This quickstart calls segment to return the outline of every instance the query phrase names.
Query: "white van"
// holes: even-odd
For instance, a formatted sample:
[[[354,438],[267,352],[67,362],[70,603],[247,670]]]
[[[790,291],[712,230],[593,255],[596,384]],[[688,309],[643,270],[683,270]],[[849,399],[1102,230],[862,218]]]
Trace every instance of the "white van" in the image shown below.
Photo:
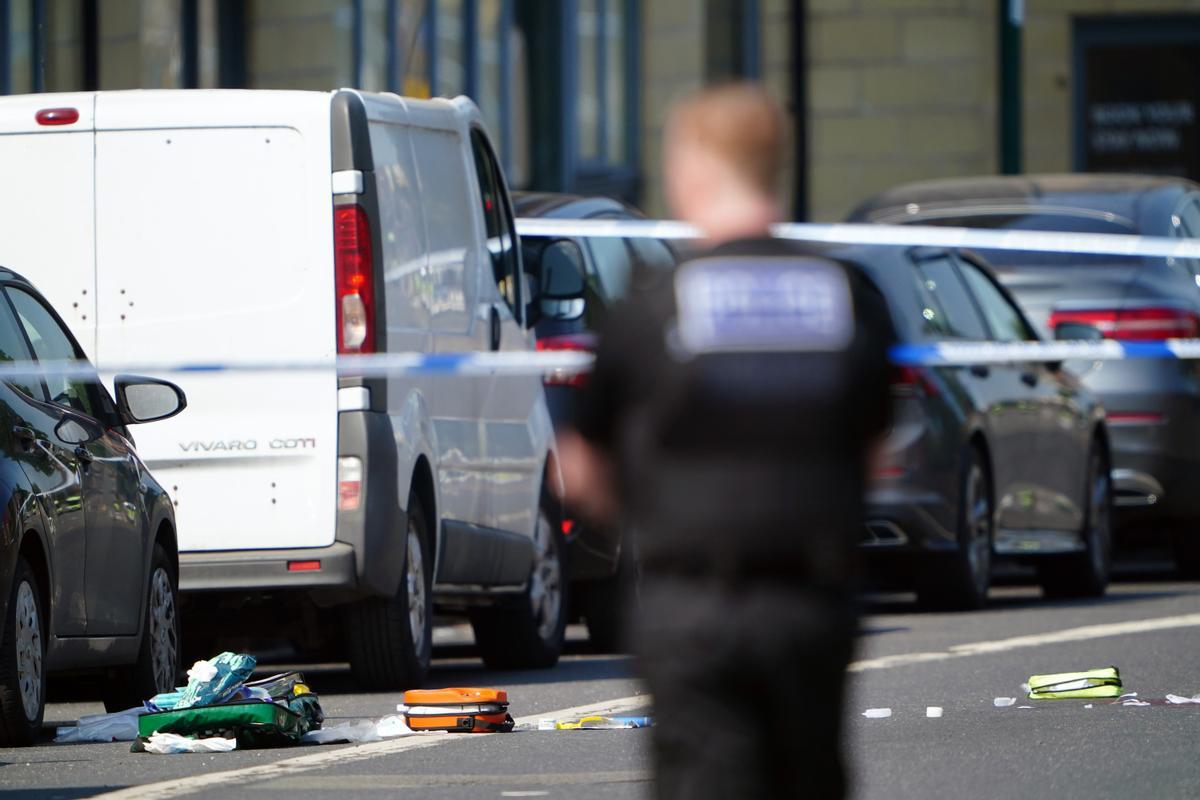
[[[552,428],[538,376],[338,378],[331,366],[337,353],[531,350],[519,253],[507,189],[477,109],[467,98],[423,101],[343,90],[332,93],[269,91],[142,91],[18,96],[0,99],[0,264],[28,276],[44,291],[101,370],[120,363],[330,361],[329,370],[282,373],[191,373],[171,376],[189,396],[189,413],[138,433],[140,453],[177,504],[182,589],[187,596],[239,608],[268,604],[279,622],[324,618],[322,634],[341,632],[356,678],[372,687],[418,686],[429,665],[434,607],[469,613],[485,661],[491,666],[550,666],[560,652],[567,609],[558,518],[546,487],[555,477]],[[328,625],[332,606],[345,624]]]

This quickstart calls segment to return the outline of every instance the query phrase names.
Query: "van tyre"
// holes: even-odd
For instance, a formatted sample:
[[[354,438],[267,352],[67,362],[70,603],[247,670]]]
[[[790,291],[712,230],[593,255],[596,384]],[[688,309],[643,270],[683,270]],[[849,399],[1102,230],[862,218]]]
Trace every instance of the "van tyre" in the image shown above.
[[[418,496],[412,492],[409,496],[403,573],[395,596],[388,598],[366,598],[346,608],[346,634],[352,673],[356,681],[366,689],[401,690],[421,687],[430,668],[432,645],[432,554],[425,512]]]
[[[41,734],[46,698],[45,656],[48,618],[43,607],[38,580],[24,557],[19,557],[16,564],[0,650],[0,746],[21,746],[33,744]]]
[[[1084,524],[1080,534],[1085,548],[1082,553],[1045,558],[1038,566],[1039,580],[1047,597],[1060,598],[1096,597],[1104,594],[1108,583],[1111,566],[1112,532],[1112,488],[1108,458],[1098,442],[1093,447],[1088,460],[1086,506]]]
[[[138,659],[133,665],[116,671],[106,683],[103,692],[103,700],[106,710],[111,713],[139,706],[156,694],[173,691],[180,684],[181,634],[177,568],[161,545],[155,544],[149,578],[144,625]]]
[[[544,496],[540,506],[535,530],[533,564],[525,591],[513,601],[473,611],[471,618],[476,643],[485,664],[492,669],[550,668],[557,663],[563,647],[567,617],[567,585],[563,546],[553,501]]]
[[[991,579],[994,507],[990,475],[981,450],[973,446],[967,450],[961,474],[957,530],[958,550],[953,554],[938,558],[928,558],[920,565],[917,588],[919,602],[924,606],[946,610],[977,610],[986,604]]]

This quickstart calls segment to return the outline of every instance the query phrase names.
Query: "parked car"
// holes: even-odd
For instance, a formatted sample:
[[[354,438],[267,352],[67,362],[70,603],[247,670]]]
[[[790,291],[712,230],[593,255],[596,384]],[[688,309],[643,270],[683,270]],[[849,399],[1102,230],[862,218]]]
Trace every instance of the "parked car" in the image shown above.
[[[147,433],[140,449],[174,499],[180,524],[180,581],[193,638],[211,653],[243,629],[258,639],[285,636],[308,650],[346,654],[360,684],[408,689],[422,683],[430,662],[434,613],[470,616],[484,660],[492,666],[550,666],[560,654],[566,617],[559,514],[553,495],[553,430],[539,378],[492,375],[355,377],[332,369],[337,354],[533,351],[535,340],[525,324],[519,248],[506,186],[478,110],[467,98],[419,100],[354,91],[318,92],[214,90],[45,94],[0,99],[0,215],[7,223],[0,258],[22,265],[39,280],[100,368],[122,361],[328,362],[329,369],[268,373],[190,374],[181,379],[194,411]]]
[[[1196,362],[1135,360],[1068,364],[1106,407],[1111,436],[1117,524],[1125,539],[1136,540],[1162,530],[1172,535],[1177,563],[1184,574],[1200,577],[1200,494],[1193,490],[1200,478],[1200,420],[1193,411],[1200,402],[1200,371]],[[876,195],[852,214],[851,220],[1020,230],[1128,234],[1193,238],[1200,235],[1200,185],[1180,178],[1112,175],[1046,175],[1042,176],[968,178],[907,184]],[[985,256],[1045,335],[1068,339],[1159,340],[1200,335],[1200,262],[1185,259],[1137,258],[1055,253],[984,251]]]
[[[608,306],[625,295],[636,265],[650,269],[671,269],[678,257],[667,241],[649,238],[587,237],[560,238],[523,236],[521,240],[527,282],[533,289],[526,315],[532,324],[540,351],[572,350],[593,351],[596,332]],[[621,648],[620,625],[633,560],[631,547],[617,531],[599,529],[568,518],[564,532],[569,534],[569,565],[575,614],[584,617],[591,642],[597,649],[610,650]],[[513,195],[516,216],[561,219],[643,219],[641,212],[631,206],[607,197],[518,192]],[[572,425],[578,393],[587,375],[549,377],[545,382],[548,407],[556,428]]]
[[[48,673],[88,671],[105,673],[104,702],[109,711],[124,709],[178,685],[180,633],[177,592],[178,560],[175,520],[170,498],[139,458],[126,425],[170,418],[187,405],[182,391],[166,381],[126,376],[116,378],[116,402],[98,381],[71,380],[48,373],[44,378],[16,377],[0,382],[0,498],[3,502],[0,578],[3,637],[0,641],[0,746],[29,745],[41,735]],[[51,306],[25,278],[0,267],[0,362],[84,359],[83,352]]]
[[[1046,595],[1086,596],[1103,594],[1109,577],[1111,544],[1111,496],[1109,439],[1101,406],[1073,374],[1055,364],[1029,362],[994,365],[897,368],[893,384],[895,419],[872,477],[864,549],[868,557],[910,567],[920,600],[927,605],[971,609],[986,603],[994,555],[1012,557],[1035,565]],[[931,248],[837,248],[831,253],[859,265],[885,296],[901,342],[918,344],[946,341],[1038,341],[1038,334],[983,260],[970,253]]]

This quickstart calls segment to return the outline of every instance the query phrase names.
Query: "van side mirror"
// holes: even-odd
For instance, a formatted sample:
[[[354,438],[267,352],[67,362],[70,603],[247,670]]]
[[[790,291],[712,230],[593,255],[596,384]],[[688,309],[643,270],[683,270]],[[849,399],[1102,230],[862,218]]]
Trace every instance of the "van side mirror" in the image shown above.
[[[1059,341],[1098,341],[1104,338],[1101,330],[1093,325],[1071,321],[1064,321],[1056,325],[1054,329],[1054,338]]]
[[[125,424],[145,423],[166,419],[176,415],[186,408],[187,404],[184,392],[175,384],[158,379],[136,376],[121,375],[116,377],[114,384],[118,410]]]

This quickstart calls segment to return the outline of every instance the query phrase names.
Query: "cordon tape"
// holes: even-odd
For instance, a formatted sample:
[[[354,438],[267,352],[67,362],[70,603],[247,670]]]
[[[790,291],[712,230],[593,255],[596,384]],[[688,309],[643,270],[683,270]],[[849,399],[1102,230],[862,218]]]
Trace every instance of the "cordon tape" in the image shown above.
[[[539,375],[564,377],[590,370],[594,356],[583,351],[544,352],[396,353],[333,356],[309,361],[282,361],[101,363],[95,366],[86,361],[16,361],[0,363],[0,379],[51,377],[94,379],[99,369],[105,373],[184,374],[335,372],[342,377],[384,378],[402,375],[425,376],[452,375],[489,376]],[[1200,260],[1200,241],[1135,235],[1038,232],[933,226],[789,223],[774,226],[771,233],[778,238],[829,244],[953,248]],[[959,366],[1023,362],[1106,361],[1134,359],[1200,359],[1200,338],[1157,341],[950,342],[900,344],[890,350],[891,361],[900,366]],[[678,221],[636,220],[582,220],[522,218],[516,220],[518,235],[546,237],[700,239],[699,229]]]

